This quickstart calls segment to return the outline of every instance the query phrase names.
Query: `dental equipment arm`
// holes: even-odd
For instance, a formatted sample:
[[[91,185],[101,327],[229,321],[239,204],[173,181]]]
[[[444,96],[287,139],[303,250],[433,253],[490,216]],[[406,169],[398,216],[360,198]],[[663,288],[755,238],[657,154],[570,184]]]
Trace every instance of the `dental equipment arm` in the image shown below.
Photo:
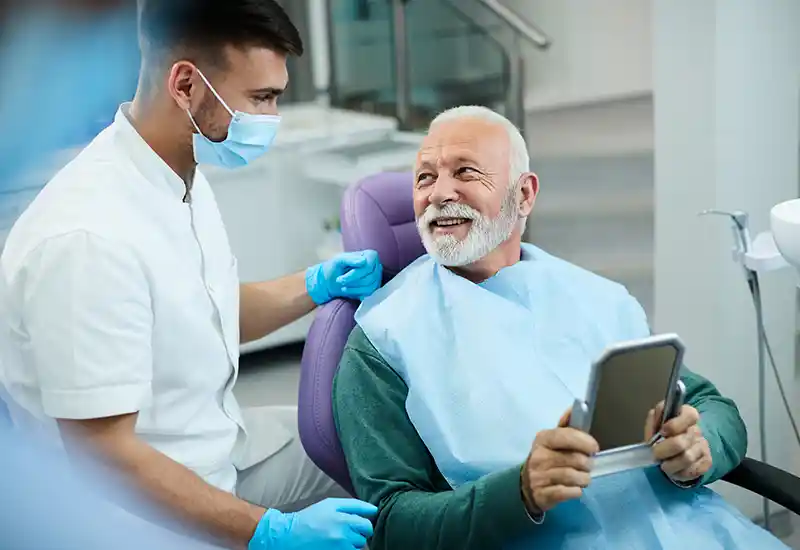
[[[700,213],[701,217],[708,214],[726,216],[731,220],[734,243],[733,259],[742,266],[746,281],[752,297],[756,316],[758,363],[758,389],[760,444],[761,461],[768,462],[766,436],[767,431],[766,420],[766,354],[769,359],[785,409],[792,425],[795,437],[800,445],[800,431],[794,418],[776,365],[765,329],[759,277],[759,272],[771,271],[785,268],[790,265],[782,256],[771,233],[760,233],[755,240],[751,240],[749,229],[749,215],[741,211],[730,212],[717,210],[707,210]],[[765,526],[769,531],[770,527],[769,499],[765,497],[762,503]]]

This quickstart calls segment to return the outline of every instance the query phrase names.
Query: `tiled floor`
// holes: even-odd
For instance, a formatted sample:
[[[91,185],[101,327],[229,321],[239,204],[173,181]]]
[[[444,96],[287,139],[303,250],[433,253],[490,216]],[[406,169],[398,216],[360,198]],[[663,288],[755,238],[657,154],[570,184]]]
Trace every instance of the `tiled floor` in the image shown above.
[[[297,403],[298,386],[300,374],[300,361],[302,350],[302,346],[292,346],[275,350],[269,350],[242,357],[239,380],[234,390],[238,399],[243,407],[247,407],[272,404],[288,405]],[[800,520],[793,517],[794,533],[784,541],[792,550],[800,550]]]

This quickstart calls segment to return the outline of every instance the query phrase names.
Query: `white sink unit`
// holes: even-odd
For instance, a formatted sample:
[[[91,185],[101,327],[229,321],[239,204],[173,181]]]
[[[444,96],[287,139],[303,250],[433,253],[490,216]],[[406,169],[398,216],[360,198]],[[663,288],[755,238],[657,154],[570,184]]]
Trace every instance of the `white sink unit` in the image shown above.
[[[772,208],[770,215],[771,225],[771,229],[775,244],[785,260],[796,269],[800,269],[800,199],[793,199],[779,204]]]

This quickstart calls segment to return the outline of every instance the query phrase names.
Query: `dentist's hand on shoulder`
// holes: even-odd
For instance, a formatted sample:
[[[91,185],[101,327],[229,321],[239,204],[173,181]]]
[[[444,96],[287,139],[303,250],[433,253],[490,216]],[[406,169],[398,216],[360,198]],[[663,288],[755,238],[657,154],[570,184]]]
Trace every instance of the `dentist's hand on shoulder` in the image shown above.
[[[525,502],[529,512],[533,515],[539,515],[563,502],[580,498],[584,489],[589,485],[592,456],[600,450],[596,440],[587,433],[569,427],[569,411],[561,417],[557,428],[542,431],[537,434],[530,454],[523,468],[522,477],[522,489]]]
[[[327,499],[296,513],[284,513],[271,509],[264,514],[248,546],[248,550],[348,550],[365,548],[368,540],[373,534],[373,527],[371,519],[375,517],[378,511],[376,507],[368,503],[352,499]]]
[[[380,287],[382,279],[383,268],[376,251],[372,250],[343,253],[327,261],[309,268],[306,272],[306,289],[312,300],[318,305],[324,304],[335,298],[345,298],[362,300],[368,297]]]

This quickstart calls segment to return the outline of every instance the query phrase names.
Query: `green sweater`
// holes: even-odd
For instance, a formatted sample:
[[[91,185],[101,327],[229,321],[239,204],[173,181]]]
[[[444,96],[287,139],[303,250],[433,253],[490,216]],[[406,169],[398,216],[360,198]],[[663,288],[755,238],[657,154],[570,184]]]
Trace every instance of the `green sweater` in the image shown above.
[[[535,531],[537,527],[528,516],[521,497],[520,473],[522,464],[509,469],[491,474],[453,490],[445,480],[406,414],[405,405],[408,389],[404,382],[373,347],[360,327],[356,326],[348,341],[334,382],[333,399],[334,416],[353,484],[359,498],[379,507],[375,535],[370,544],[371,550],[485,550],[499,548],[508,542]],[[682,377],[687,389],[687,402],[700,412],[702,429],[712,451],[713,468],[703,479],[704,484],[717,480],[739,464],[746,452],[747,434],[735,404],[722,396],[708,380],[686,370]]]

